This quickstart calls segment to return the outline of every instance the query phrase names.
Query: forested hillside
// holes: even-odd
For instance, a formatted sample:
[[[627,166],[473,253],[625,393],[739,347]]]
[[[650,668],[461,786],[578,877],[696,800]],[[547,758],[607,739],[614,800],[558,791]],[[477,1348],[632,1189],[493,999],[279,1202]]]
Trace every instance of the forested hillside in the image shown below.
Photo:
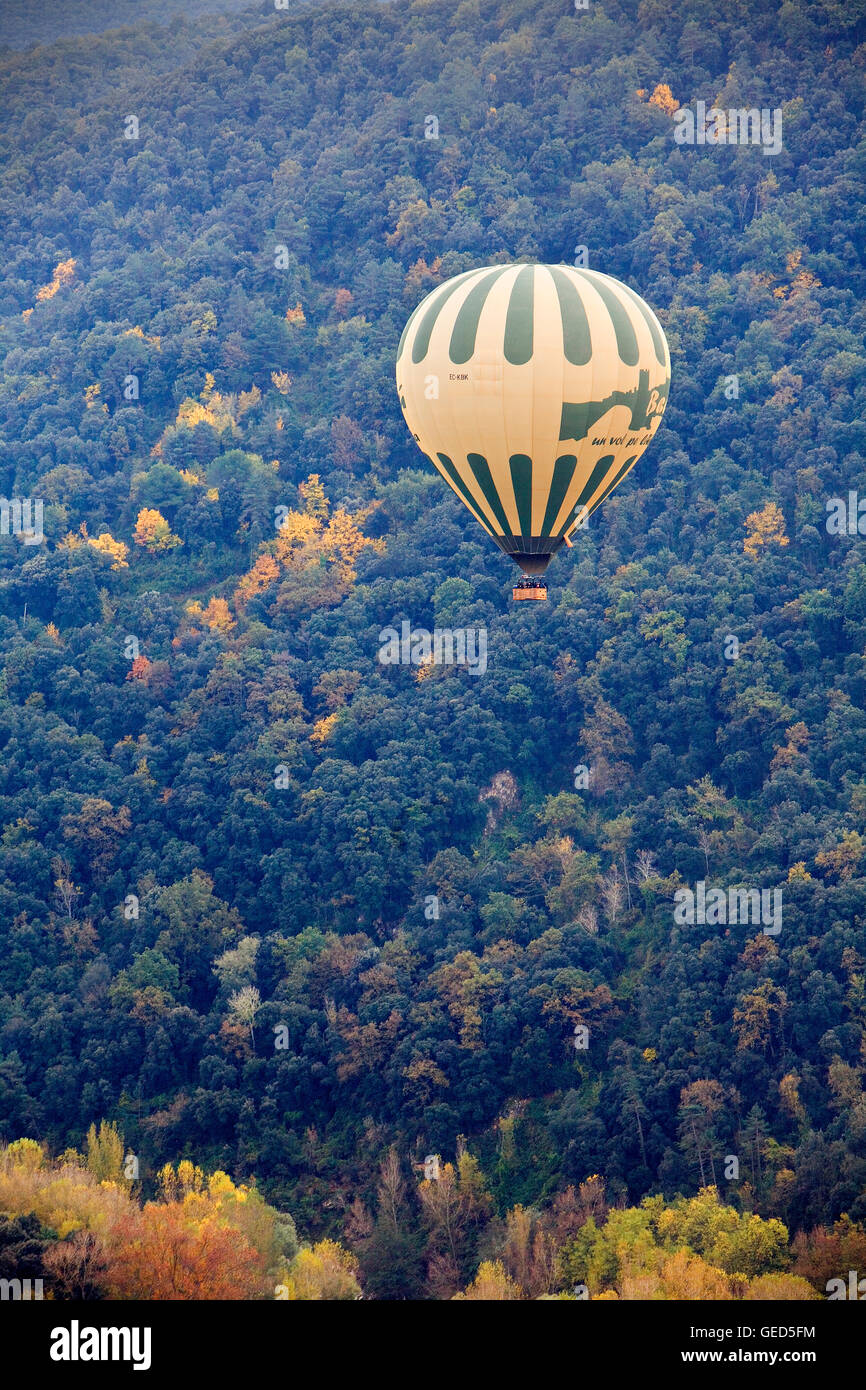
[[[91,35],[122,28],[141,28],[147,21],[157,24],[171,25],[170,33],[175,36],[185,19],[200,28],[205,41],[219,31],[217,16],[224,14],[245,14],[247,22],[254,23],[276,6],[263,0],[257,10],[247,4],[247,0],[63,0],[63,4],[34,7],[29,0],[4,0],[0,22],[0,48],[28,49],[37,44],[47,44],[63,36]],[[178,53],[173,42],[168,49],[168,55],[177,65]],[[287,0],[283,8],[298,7],[299,0]]]
[[[23,1244],[60,1279],[66,1242],[100,1234],[88,1296],[191,1297],[152,1289],[113,1251],[111,1231],[182,1219],[239,1230],[248,1261],[229,1294],[216,1273],[200,1296],[340,1297],[538,1297],[574,1287],[625,1297],[809,1297],[866,1258],[866,520],[856,510],[866,491],[866,5],[863,0],[593,0],[579,12],[566,0],[366,1],[172,21],[167,3],[133,27],[0,56],[0,490],[9,499],[44,499],[44,537],[0,536],[0,1137],[12,1147],[0,1170],[0,1263]],[[670,341],[673,383],[664,422],[646,456],[550,568],[548,604],[511,605],[512,568],[424,460],[400,416],[393,367],[404,322],[430,288],[470,267],[521,260],[573,263],[577,249],[652,305]],[[696,102],[781,111],[783,149],[676,144],[673,113]],[[675,921],[675,893],[698,885],[782,890],[782,928]],[[381,664],[381,631],[486,627],[487,667]],[[124,1177],[118,1137],[139,1165]],[[441,1154],[438,1181],[418,1166]]]

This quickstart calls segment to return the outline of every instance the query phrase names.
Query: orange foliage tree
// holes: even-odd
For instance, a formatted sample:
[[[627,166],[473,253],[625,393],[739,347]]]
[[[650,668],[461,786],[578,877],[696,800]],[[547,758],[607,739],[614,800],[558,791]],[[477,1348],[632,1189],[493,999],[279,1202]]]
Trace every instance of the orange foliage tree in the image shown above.
[[[258,557],[252,569],[240,581],[233,595],[234,600],[237,608],[242,608],[255,596],[267,590],[270,586],[279,576],[280,568],[275,558],[269,553],[264,553]]]
[[[76,270],[76,262],[74,257],[59,263],[55,269],[52,281],[37,292],[36,297],[37,301],[44,301],[56,295],[61,288],[71,283],[74,278]]]
[[[184,1203],[147,1203],[142,1211],[130,1211],[113,1231],[113,1247],[106,1278],[111,1297],[122,1299],[144,1299],[153,1301],[246,1299],[264,1292],[263,1273],[257,1252],[237,1229],[221,1222],[214,1210],[201,1215],[197,1207]]]
[[[314,474],[298,486],[304,510],[288,510],[280,522],[277,538],[264,546],[251,571],[240,580],[234,594],[236,604],[241,608],[254,596],[265,591],[283,574],[287,582],[283,584],[279,602],[285,602],[285,589],[293,584],[306,594],[310,602],[337,602],[348,593],[356,577],[354,565],[359,554],[369,548],[380,554],[385,548],[385,541],[364,535],[360,528],[373,512],[372,506],[351,513],[339,507],[329,520],[328,513],[329,505],[318,475]]]
[[[139,655],[133,659],[131,666],[126,678],[128,680],[139,680],[146,683],[152,667],[151,661],[145,656]]]
[[[674,98],[669,85],[661,83],[657,85],[649,99],[649,103],[657,107],[667,115],[671,116],[679,109],[680,103]]]

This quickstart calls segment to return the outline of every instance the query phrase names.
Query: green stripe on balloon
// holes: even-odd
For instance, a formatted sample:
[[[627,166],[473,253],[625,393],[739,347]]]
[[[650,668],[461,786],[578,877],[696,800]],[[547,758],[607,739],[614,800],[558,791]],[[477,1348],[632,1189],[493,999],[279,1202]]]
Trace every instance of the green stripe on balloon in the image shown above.
[[[486,457],[476,453],[468,453],[467,461],[480,488],[497,521],[501,527],[503,534],[510,534],[512,528],[503,509]]]
[[[448,477],[477,520],[492,534],[493,529],[488,519],[483,516],[451,459],[443,453],[437,451],[437,457]]]
[[[496,269],[488,273],[469,290],[458,312],[452,332],[449,349],[449,357],[453,363],[461,365],[469,361],[475,350],[475,344],[480,316],[492,286],[498,280],[508,267]]]
[[[644,301],[626,285],[621,286],[632,301],[646,323],[650,333],[657,362],[664,367],[666,361],[664,341],[658,325],[655,318]]]
[[[507,361],[513,365],[524,365],[530,361],[533,351],[533,315],[535,266],[526,266],[518,273],[510,296],[506,318],[504,338],[504,354]]]
[[[531,489],[532,479],[532,458],[522,454],[514,454],[509,461],[511,477],[520,525],[520,535],[527,537],[532,536],[532,493]]]
[[[412,352],[412,362],[416,365],[422,361],[427,354],[431,335],[440,311],[455,292],[462,287],[467,277],[478,273],[477,270],[466,272],[447,283],[426,310],[413,343]]]
[[[605,488],[593,506],[590,512],[594,512],[606,499],[609,494],[618,484],[632,465],[635,463],[638,456],[629,457]]]
[[[583,275],[597,292],[604,303],[614,328],[619,358],[628,366],[638,365],[640,354],[635,330],[622,302],[601,276],[596,276],[591,272],[578,270],[578,274]]]
[[[572,480],[577,462],[576,455],[568,455],[559,457],[555,462],[548,501],[541,529],[542,535],[550,535],[554,524]]]
[[[615,455],[608,455],[598,460],[591,472],[589,477],[576,501],[566,522],[559,528],[558,535],[563,535],[587,501],[591,497],[606,475],[610,465],[615,459]]]
[[[592,349],[590,326],[582,300],[572,279],[563,271],[556,267],[549,267],[559,299],[563,337],[563,347],[566,358],[570,364],[580,366],[586,365],[591,359]]]
[[[412,325],[418,316],[423,306],[423,300],[416,307],[408,319],[400,338],[397,354],[397,361],[399,362],[403,349],[406,340]]]

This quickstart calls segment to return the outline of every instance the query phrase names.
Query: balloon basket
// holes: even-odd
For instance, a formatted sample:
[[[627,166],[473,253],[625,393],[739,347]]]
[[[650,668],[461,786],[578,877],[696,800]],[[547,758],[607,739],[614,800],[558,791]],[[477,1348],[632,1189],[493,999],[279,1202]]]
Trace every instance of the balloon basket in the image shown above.
[[[541,601],[546,600],[548,596],[546,584],[536,581],[529,581],[525,580],[513,587],[513,601]]]

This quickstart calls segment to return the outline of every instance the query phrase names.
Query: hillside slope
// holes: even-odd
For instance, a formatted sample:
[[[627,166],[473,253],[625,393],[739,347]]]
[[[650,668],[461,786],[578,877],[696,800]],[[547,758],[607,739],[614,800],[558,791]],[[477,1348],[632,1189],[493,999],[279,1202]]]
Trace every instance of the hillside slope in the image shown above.
[[[864,6],[743,0],[726,20],[709,1],[595,0],[586,13],[528,0],[472,0],[449,6],[399,1],[243,17],[243,31],[191,37],[180,67],[149,29],[99,39],[125,76],[87,84],[89,38],[9,57],[20,104],[0,125],[0,484],[6,497],[45,499],[43,545],[0,537],[0,1111],[6,1140],[29,1134],[62,1151],[102,1118],[117,1121],[148,1175],[182,1156],[257,1182],[311,1237],[357,1235],[357,1202],[375,1211],[379,1164],[393,1143],[405,1163],[470,1145],[500,1216],[517,1203],[548,1209],[564,1188],[601,1174],[612,1203],[691,1194],[715,1180],[731,1204],[803,1231],[843,1215],[865,1221],[866,570],[862,532],[828,529],[828,502],[866,489]],[[420,457],[399,414],[392,367],[403,322],[433,284],[474,265],[520,258],[571,262],[577,249],[643,294],[664,323],[674,364],[670,405],[651,451],[550,572],[551,601],[529,614],[509,604],[511,569]],[[672,111],[698,101],[782,112],[783,149],[677,145]],[[382,665],[380,632],[402,624],[487,629],[487,670]],[[783,891],[781,928],[675,920],[675,893],[706,885]],[[471,1279],[483,1244],[474,1234],[452,1278]],[[575,1052],[574,1026],[589,1027],[589,1048]]]

